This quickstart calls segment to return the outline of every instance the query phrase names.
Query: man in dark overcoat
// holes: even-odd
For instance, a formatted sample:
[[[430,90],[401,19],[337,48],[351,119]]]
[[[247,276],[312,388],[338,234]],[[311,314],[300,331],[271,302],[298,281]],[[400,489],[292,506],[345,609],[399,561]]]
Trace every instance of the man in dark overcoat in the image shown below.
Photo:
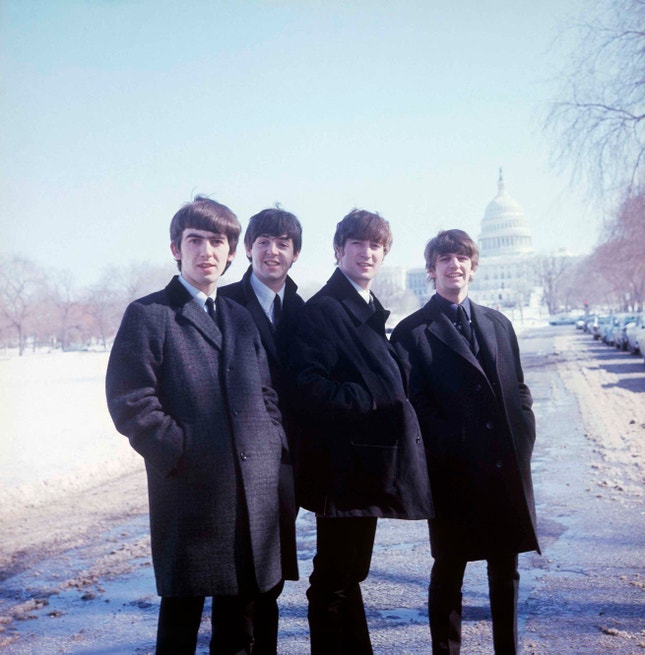
[[[441,232],[425,246],[426,270],[437,290],[425,306],[399,323],[390,338],[410,370],[410,397],[418,415],[426,447],[435,514],[429,523],[433,563],[429,591],[429,609],[433,654],[459,654],[461,636],[461,590],[467,561],[487,560],[494,647],[496,655],[517,653],[518,552],[539,550],[530,463],[535,437],[535,422],[530,391],[524,381],[517,339],[510,321],[499,312],[476,304],[468,298],[469,285],[478,262],[477,244],[462,230],[450,230]]]
[[[295,407],[301,412],[302,430],[298,431],[294,452],[298,502],[317,515],[317,549],[307,594],[309,602],[308,614],[312,655],[367,655],[373,653],[359,584],[368,576],[378,517],[424,520],[433,514],[423,444],[415,412],[407,397],[407,381],[398,357],[385,336],[385,324],[388,314],[369,289],[393,240],[388,223],[378,214],[356,209],[338,223],[334,239],[337,268],[325,286],[304,305],[297,331],[292,361]]]
[[[288,448],[265,355],[256,326],[246,310],[230,300],[216,296],[217,281],[233,259],[241,226],[228,207],[200,196],[177,211],[171,223],[171,249],[181,272],[162,290],[131,303],[125,313],[110,355],[106,380],[108,407],[117,428],[145,459],[148,482],[152,552],[157,589],[161,599],[156,653],[169,655],[194,654],[205,596],[213,596],[211,653],[276,653],[277,617],[262,616],[262,597],[273,592],[282,582],[278,487],[279,471]]]
[[[240,281],[220,287],[218,291],[220,296],[229,298],[245,307],[256,323],[268,360],[272,387],[277,391],[282,423],[290,444],[295,427],[288,401],[286,377],[286,364],[295,324],[304,302],[297,292],[297,286],[289,275],[289,271],[298,258],[302,247],[302,226],[295,215],[277,206],[265,209],[250,218],[244,237],[244,246],[250,265]],[[283,573],[285,579],[298,579],[295,546],[295,523],[297,511],[291,462],[285,461],[281,473],[281,533],[283,537]],[[277,602],[274,602],[274,611],[278,612]]]

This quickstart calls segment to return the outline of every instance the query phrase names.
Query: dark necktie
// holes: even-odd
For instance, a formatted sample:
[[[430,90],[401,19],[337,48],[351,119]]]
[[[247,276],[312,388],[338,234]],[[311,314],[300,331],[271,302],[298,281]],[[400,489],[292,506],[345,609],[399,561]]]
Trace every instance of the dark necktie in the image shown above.
[[[215,306],[214,301],[212,297],[208,297],[205,304],[206,304],[207,312],[211,319],[216,322],[216,317]]]
[[[370,292],[370,294],[368,304],[371,310],[374,311],[376,310],[374,299],[374,298]]]
[[[274,298],[273,305],[273,325],[276,329],[281,319],[282,309],[282,305],[280,297],[277,293]]]
[[[457,325],[459,330],[469,343],[470,348],[474,353],[475,347],[473,336],[473,331],[465,309],[460,303],[457,307]]]

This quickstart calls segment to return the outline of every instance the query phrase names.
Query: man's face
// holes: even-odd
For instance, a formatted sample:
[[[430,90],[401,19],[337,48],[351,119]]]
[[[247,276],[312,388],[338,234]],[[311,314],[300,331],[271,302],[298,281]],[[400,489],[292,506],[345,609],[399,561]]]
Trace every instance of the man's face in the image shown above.
[[[469,286],[474,270],[471,259],[467,255],[454,253],[448,253],[446,254],[440,254],[437,258],[434,269],[428,269],[428,274],[435,282],[436,291],[445,298],[454,302],[461,302],[467,295]]]
[[[234,254],[230,252],[230,246],[226,235],[198,229],[187,228],[183,230],[179,249],[171,242],[171,251],[176,260],[181,261],[181,274],[189,283],[207,295],[211,295],[217,286],[217,282],[227,266],[234,258]]]
[[[298,253],[294,252],[293,240],[285,235],[279,236],[260,235],[254,241],[250,249],[246,249],[247,257],[251,258],[252,269],[256,277],[268,287],[277,292],[282,288],[289,270],[298,257]]]
[[[382,264],[385,254],[383,244],[369,240],[351,239],[346,240],[342,249],[337,249],[336,254],[338,266],[344,274],[363,289],[369,289]]]

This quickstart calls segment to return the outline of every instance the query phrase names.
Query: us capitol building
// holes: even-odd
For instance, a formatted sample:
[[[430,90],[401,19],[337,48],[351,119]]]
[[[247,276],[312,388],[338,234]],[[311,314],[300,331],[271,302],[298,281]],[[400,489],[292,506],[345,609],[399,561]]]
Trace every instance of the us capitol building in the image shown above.
[[[481,230],[477,240],[480,253],[479,264],[474,276],[469,295],[478,303],[499,309],[510,308],[520,308],[538,304],[540,295],[537,286],[535,267],[535,252],[533,248],[531,231],[520,204],[508,194],[500,168],[497,195],[487,204],[481,224]],[[425,303],[433,292],[432,285],[428,283],[425,268],[408,269],[406,276],[406,287],[415,294],[421,304]]]

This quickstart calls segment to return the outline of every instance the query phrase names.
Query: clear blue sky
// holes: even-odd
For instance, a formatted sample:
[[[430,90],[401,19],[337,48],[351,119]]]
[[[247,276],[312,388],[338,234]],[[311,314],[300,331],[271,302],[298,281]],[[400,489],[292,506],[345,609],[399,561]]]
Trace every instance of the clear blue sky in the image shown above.
[[[461,227],[477,237],[486,204],[496,195],[498,168],[503,167],[508,192],[523,206],[538,250],[561,248],[589,249],[596,242],[598,218],[549,166],[550,144],[540,128],[561,64],[552,43],[580,6],[579,0],[405,1],[256,1],[0,0],[1,176],[0,196],[1,250],[24,255],[44,265],[72,271],[79,287],[94,283],[108,264],[169,261],[168,224],[176,209],[196,193],[209,194],[234,209],[245,228],[249,216],[276,202],[299,216],[304,228],[303,252],[292,273],[297,281],[325,280],[333,263],[331,243],[336,222],[354,206],[379,211],[393,225],[394,245],[386,265],[421,265],[424,242],[442,228]],[[224,281],[235,281],[247,265],[242,250]]]

